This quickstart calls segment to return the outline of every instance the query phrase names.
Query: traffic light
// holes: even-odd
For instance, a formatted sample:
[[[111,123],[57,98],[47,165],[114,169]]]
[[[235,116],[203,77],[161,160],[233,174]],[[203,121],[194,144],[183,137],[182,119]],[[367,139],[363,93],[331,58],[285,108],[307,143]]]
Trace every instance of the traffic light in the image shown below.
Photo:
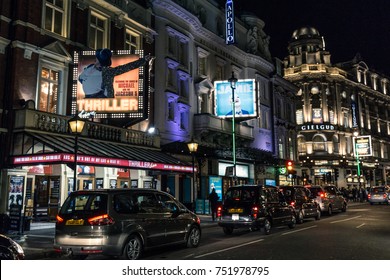
[[[339,169],[335,168],[337,169],[334,169],[335,174],[335,178],[336,180],[339,176]]]
[[[288,175],[289,174],[294,174],[295,172],[294,173],[293,161],[289,160],[286,162],[286,167]]]

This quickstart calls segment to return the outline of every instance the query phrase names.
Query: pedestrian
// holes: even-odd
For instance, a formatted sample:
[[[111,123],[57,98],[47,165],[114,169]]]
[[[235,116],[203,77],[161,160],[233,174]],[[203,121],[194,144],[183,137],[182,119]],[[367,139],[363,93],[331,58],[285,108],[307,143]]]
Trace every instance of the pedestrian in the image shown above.
[[[219,197],[216,192],[214,187],[212,190],[210,194],[209,195],[209,201],[211,208],[212,216],[212,220],[215,221],[217,209],[217,203],[219,199]]]

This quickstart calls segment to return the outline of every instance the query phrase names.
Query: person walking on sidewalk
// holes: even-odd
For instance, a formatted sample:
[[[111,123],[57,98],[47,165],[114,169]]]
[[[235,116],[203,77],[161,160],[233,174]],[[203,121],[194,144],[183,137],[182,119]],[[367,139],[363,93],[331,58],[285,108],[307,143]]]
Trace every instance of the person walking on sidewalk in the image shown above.
[[[216,192],[214,187],[212,190],[210,194],[209,195],[209,201],[211,208],[212,216],[212,220],[214,221],[216,217],[217,207],[217,203],[219,199],[219,197]]]

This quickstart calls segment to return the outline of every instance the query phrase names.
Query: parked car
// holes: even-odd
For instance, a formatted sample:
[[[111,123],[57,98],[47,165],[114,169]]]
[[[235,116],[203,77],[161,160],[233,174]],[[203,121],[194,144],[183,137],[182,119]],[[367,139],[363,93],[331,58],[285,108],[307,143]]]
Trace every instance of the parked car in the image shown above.
[[[336,186],[332,185],[326,185],[322,186],[309,186],[308,188],[311,193],[311,198],[320,206],[321,212],[324,212],[330,215],[337,211],[346,212],[347,208],[347,201],[343,194]]]
[[[23,248],[15,241],[9,237],[8,237],[4,235],[0,234],[0,260],[22,260],[25,258],[25,254]]]
[[[374,203],[383,204],[381,203],[388,204],[389,204],[389,190],[385,188],[387,187],[381,186],[375,186],[371,187],[369,192],[368,193],[368,203],[369,201],[372,206]]]
[[[55,234],[54,249],[60,252],[67,253],[72,258],[85,258],[91,254],[100,254],[114,256],[121,256],[126,259],[139,259],[145,250],[174,243],[183,243],[190,247],[198,247],[201,237],[201,229],[199,217],[189,210],[172,196],[164,192],[150,189],[101,189],[78,191],[71,193],[62,206],[57,217]]]
[[[265,233],[270,234],[272,226],[287,225],[291,228],[294,228],[296,224],[296,220],[294,208],[286,203],[282,194],[274,187],[270,187],[255,185],[237,185],[229,188],[225,194],[223,204],[218,210],[218,214],[219,220],[218,224],[223,230],[225,234],[229,235],[233,233],[234,229],[241,228],[246,228],[255,229],[264,228]]]
[[[297,221],[298,224],[303,223],[304,219],[310,218],[314,218],[318,221],[321,217],[321,210],[317,202],[314,201],[309,190],[303,186],[280,186],[279,189],[283,193],[287,203],[294,207]]]

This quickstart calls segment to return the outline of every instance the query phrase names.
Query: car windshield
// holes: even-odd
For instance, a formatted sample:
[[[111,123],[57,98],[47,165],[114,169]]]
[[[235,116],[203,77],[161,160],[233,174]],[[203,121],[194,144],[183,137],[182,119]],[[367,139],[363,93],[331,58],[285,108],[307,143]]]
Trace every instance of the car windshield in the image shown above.
[[[93,193],[76,193],[70,195],[66,200],[60,210],[60,214],[64,214],[87,213],[94,213],[94,214],[98,213],[105,212],[107,207],[107,195],[103,194]]]

